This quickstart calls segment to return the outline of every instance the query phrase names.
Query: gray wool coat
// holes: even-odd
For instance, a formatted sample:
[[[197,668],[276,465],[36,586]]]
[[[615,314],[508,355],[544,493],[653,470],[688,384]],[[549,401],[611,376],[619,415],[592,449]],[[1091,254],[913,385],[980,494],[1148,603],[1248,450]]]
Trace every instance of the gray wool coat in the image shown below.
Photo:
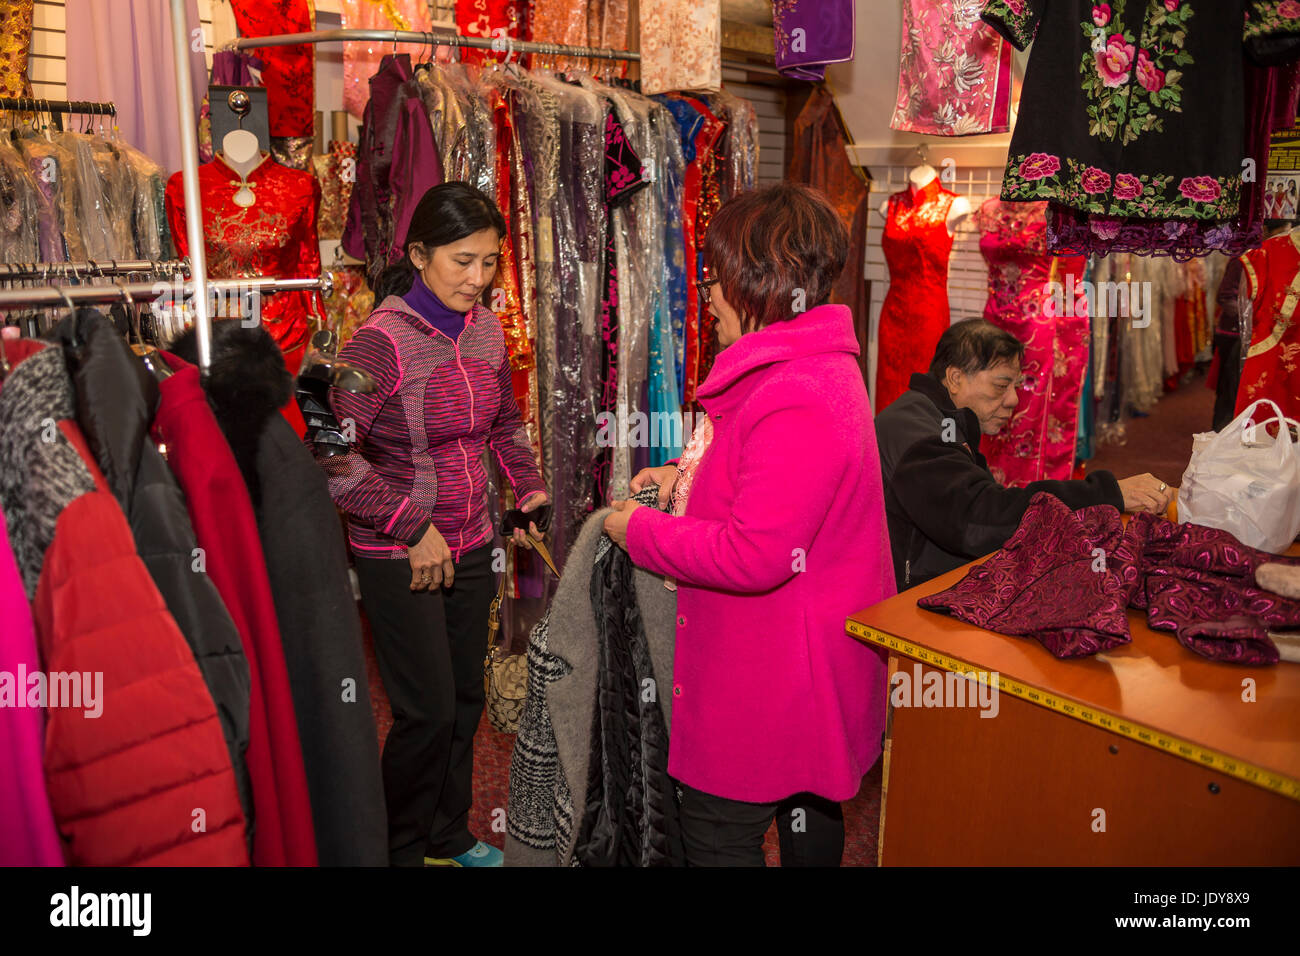
[[[597,631],[590,598],[591,575],[604,519],[611,509],[603,507],[588,518],[565,560],[565,570],[547,615],[546,653],[564,661],[567,671],[539,689],[530,684],[528,693],[544,695],[544,708],[525,708],[524,720],[549,718],[558,765],[569,793],[578,796],[572,807],[573,820],[566,839],[562,828],[558,848],[541,849],[528,845],[507,831],[504,853],[506,866],[566,866],[572,864],[573,834],[581,833],[584,796],[587,784],[597,683]],[[637,567],[632,574],[657,683],[656,693],[667,727],[671,732],[671,697],[676,605],[676,592],[665,587],[663,576]],[[527,799],[531,804],[554,802],[551,793],[538,792],[538,782],[511,779],[511,801]],[[545,732],[532,738],[522,724],[511,769],[515,774],[522,758],[536,762],[539,755],[534,752],[523,758],[520,740],[550,739]],[[567,808],[553,807],[556,816],[567,812]],[[508,812],[508,818],[519,809],[513,806]]]

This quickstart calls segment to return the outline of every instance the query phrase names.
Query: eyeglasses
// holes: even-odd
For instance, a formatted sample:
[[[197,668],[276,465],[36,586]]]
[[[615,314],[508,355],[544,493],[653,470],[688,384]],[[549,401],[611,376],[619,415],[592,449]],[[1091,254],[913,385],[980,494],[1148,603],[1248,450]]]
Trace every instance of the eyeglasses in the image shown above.
[[[711,288],[720,280],[716,278],[700,280],[697,284],[697,288],[702,309],[707,310],[711,300]]]

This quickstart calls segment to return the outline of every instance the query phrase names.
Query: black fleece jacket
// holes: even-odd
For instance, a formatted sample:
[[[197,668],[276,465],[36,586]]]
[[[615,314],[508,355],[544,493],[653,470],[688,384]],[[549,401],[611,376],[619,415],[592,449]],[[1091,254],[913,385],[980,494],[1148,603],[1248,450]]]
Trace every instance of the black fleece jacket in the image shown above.
[[[1123,498],[1116,479],[1109,471],[1095,471],[1083,480],[1036,481],[1023,488],[1006,488],[995,480],[979,447],[981,433],[977,416],[969,409],[956,409],[943,385],[927,374],[913,374],[909,390],[877,416],[876,425],[893,562],[899,591],[913,587],[1002,547],[1016,529],[1035,492],[1052,493],[1072,509],[1107,503],[1123,510]]]

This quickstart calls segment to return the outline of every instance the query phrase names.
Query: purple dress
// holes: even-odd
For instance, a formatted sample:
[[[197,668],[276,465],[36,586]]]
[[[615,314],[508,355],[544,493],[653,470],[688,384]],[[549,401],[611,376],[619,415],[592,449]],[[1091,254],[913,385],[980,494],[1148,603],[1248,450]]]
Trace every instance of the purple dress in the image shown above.
[[[773,0],[776,67],[785,77],[816,82],[824,80],[827,64],[852,60],[854,53],[854,0]]]

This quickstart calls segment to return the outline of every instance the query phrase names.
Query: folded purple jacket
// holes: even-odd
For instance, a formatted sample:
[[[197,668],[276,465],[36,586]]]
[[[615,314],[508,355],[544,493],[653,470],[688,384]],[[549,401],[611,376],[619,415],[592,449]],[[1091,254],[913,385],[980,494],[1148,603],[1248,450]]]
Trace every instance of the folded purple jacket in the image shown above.
[[[1268,561],[1300,565],[1300,559],[1281,558],[1243,545],[1227,532],[1190,524],[1179,524],[1148,514],[1137,515],[1124,528],[1118,511],[1110,506],[1095,506],[1072,511],[1055,497],[1040,493],[1034,497],[1019,527],[1006,546],[948,590],[918,599],[918,605],[997,632],[1035,638],[1058,658],[1086,656],[1131,642],[1125,608],[1144,609],[1152,629],[1171,631],[1184,647],[1213,660],[1256,665],[1277,663],[1279,654],[1267,631],[1300,628],[1300,601],[1262,590],[1254,580],[1255,569]]]

